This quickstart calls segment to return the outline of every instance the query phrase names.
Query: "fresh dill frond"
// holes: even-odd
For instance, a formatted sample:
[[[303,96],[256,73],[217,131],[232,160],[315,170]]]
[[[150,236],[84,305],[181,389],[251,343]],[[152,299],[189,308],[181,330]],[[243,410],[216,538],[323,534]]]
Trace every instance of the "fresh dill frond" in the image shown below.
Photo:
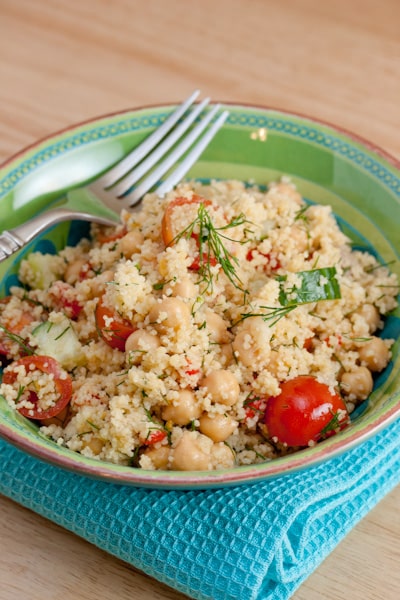
[[[378,263],[377,265],[366,268],[365,271],[367,273],[371,273],[376,270],[382,267],[388,267],[388,266],[396,263],[397,261],[393,259],[393,260],[382,263]]]
[[[9,330],[7,328],[0,324],[0,331],[3,331],[6,337],[12,341],[16,342],[27,355],[31,355],[35,354],[34,350],[30,347],[29,346],[22,337],[17,334],[16,334]]]
[[[58,340],[70,329],[70,328],[69,324],[56,338],[53,339]]]
[[[264,312],[256,312],[242,313],[240,320],[234,323],[235,326],[240,322],[248,318],[255,317],[261,317],[265,321],[271,321],[270,326],[274,325],[282,318],[288,314],[299,305],[282,306],[278,307],[273,307],[261,305],[259,308]]]
[[[208,210],[202,201],[198,207],[197,214],[194,220],[182,231],[175,237],[174,242],[184,237],[186,238],[195,237],[198,243],[199,257],[199,273],[205,285],[205,290],[212,288],[214,275],[213,274],[212,268],[216,263],[220,265],[225,274],[234,287],[246,293],[242,286],[242,283],[237,272],[238,259],[229,252],[224,243],[225,240],[232,242],[242,244],[248,240],[237,240],[226,235],[226,232],[231,229],[242,225],[248,222],[246,218],[242,213],[232,218],[229,223],[220,227],[216,227]]]
[[[309,205],[305,205],[307,206],[304,206],[300,209],[297,212],[294,219],[295,221],[302,220],[308,222],[308,216],[306,215],[305,214],[308,209],[309,209]]]

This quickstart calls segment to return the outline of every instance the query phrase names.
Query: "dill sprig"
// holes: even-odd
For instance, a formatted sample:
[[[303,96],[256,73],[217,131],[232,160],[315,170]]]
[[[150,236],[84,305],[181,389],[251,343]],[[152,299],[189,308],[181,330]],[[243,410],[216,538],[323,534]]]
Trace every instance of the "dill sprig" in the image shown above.
[[[235,326],[240,322],[248,318],[253,317],[261,317],[265,321],[271,321],[270,326],[274,326],[279,320],[288,314],[296,308],[297,308],[298,304],[296,305],[273,307],[262,305],[259,307],[263,312],[256,312],[242,313],[240,320],[234,323]]]
[[[349,334],[343,334],[343,337],[351,341],[356,342],[366,342],[372,340],[372,337],[361,337],[353,336]]]
[[[297,211],[297,212],[294,219],[295,221],[302,220],[306,222],[308,222],[308,215],[305,215],[305,212],[311,207],[308,205],[306,205]]]
[[[336,413],[330,411],[332,416],[331,420],[324,426],[319,435],[323,438],[328,436],[334,432],[339,428],[349,421],[345,419],[341,419],[341,411],[338,410]]]
[[[236,269],[238,263],[238,259],[230,254],[224,243],[225,240],[237,243],[245,243],[246,240],[234,240],[224,233],[231,229],[249,222],[243,213],[232,218],[230,222],[225,225],[220,227],[216,227],[213,222],[211,216],[204,203],[202,201],[198,207],[197,215],[193,221],[182,231],[174,238],[175,242],[184,237],[189,238],[193,236],[198,240],[199,256],[199,272],[206,285],[206,289],[212,288],[213,282],[213,275],[212,268],[215,260],[220,266],[232,285],[244,293],[248,292],[242,288],[242,283]]]
[[[376,265],[366,268],[365,271],[367,273],[371,273],[376,270],[382,267],[387,267],[391,265],[396,263],[397,261],[393,259],[393,260],[381,263],[379,263]]]
[[[14,333],[2,325],[0,323],[0,331],[3,331],[6,337],[12,341],[16,342],[27,355],[31,355],[35,354],[34,350],[30,347],[29,346],[22,337],[17,334]]]
[[[65,335],[66,332],[71,328],[69,324],[58,336],[54,338],[54,340],[58,340],[64,335]]]

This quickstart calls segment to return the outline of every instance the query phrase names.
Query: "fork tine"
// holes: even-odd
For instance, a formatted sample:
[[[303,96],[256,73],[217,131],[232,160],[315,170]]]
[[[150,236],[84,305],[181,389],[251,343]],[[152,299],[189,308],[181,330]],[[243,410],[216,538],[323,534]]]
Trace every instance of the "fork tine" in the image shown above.
[[[139,163],[159,142],[173,127],[181,117],[193,103],[201,91],[195,90],[164,122],[160,127],[159,127],[140,144],[129,154],[117,164],[101,177],[96,180],[96,187],[101,187],[106,188],[111,186],[121,179],[124,175]]]
[[[229,113],[226,109],[211,126],[210,128],[173,172],[167,177],[157,189],[157,194],[161,196],[165,195],[168,192],[182,179],[199,157],[213,138],[216,132],[218,131],[229,116]]]
[[[180,143],[158,166],[154,171],[122,200],[129,200],[129,207],[135,205],[160,179],[179,159],[196,140],[211,121],[220,108],[218,103]],[[218,123],[219,127],[214,128],[213,133],[221,126],[223,121],[219,124],[217,120],[214,125]],[[211,140],[211,135],[203,147]],[[186,164],[186,170],[192,165]]]
[[[156,165],[159,161],[191,125],[209,103],[210,99],[206,98],[201,103],[194,107],[187,117],[172,131],[168,135],[141,163],[115,186],[110,191],[117,197],[121,196],[126,193],[129,189]]]

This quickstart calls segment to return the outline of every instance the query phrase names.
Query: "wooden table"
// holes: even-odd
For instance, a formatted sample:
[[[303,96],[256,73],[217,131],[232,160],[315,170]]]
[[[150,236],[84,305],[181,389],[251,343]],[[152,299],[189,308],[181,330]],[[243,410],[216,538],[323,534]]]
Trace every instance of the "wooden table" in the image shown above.
[[[0,161],[39,138],[71,124],[96,115],[159,101],[178,101],[197,87],[214,99],[263,104],[313,115],[352,130],[400,158],[400,66],[400,3],[396,0],[334,0],[145,0],[0,0]],[[62,600],[128,600],[177,599],[183,596],[149,578],[53,524],[2,497],[0,511],[0,599]],[[392,492],[359,524],[294,595],[294,600],[340,600],[397,599],[400,591],[400,510],[400,488]]]

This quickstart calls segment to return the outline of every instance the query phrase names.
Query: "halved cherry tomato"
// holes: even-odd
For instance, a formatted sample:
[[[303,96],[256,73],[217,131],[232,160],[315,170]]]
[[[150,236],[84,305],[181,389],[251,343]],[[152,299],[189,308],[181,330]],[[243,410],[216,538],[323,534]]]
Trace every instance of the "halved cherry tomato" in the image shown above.
[[[15,368],[24,365],[27,377],[33,369],[54,376],[54,382],[55,388],[59,396],[53,406],[43,410],[38,405],[38,395],[36,389],[30,389],[28,384],[24,390],[23,390],[19,401],[26,400],[33,404],[34,408],[20,407],[16,408],[22,415],[31,419],[47,419],[60,414],[70,401],[72,396],[72,381],[70,375],[62,369],[59,363],[52,357],[40,355],[22,357],[14,362],[5,369],[3,375],[3,383],[12,385],[17,383],[18,374]]]
[[[205,199],[198,195],[194,194],[191,198],[179,197],[171,201],[167,206],[163,215],[161,227],[163,240],[166,247],[172,244],[176,236],[173,229],[173,212],[177,207],[192,204],[198,204],[202,203],[207,206],[212,204],[210,200]]]
[[[317,381],[314,377],[303,375],[281,384],[281,393],[277,396],[268,398],[265,415],[265,423],[271,438],[289,446],[298,446],[303,447],[335,434],[340,429],[344,428],[349,422],[349,417],[344,400],[336,393],[332,394],[328,386]]]
[[[24,328],[29,325],[35,320],[33,314],[27,311],[22,311],[20,316],[17,321],[10,322],[8,319],[3,319],[0,311],[0,324],[4,326],[11,334],[19,335]],[[10,346],[12,342],[7,336],[7,334],[0,328],[0,355],[7,356],[10,350]],[[11,299],[11,295],[1,299],[0,300],[0,307],[7,305]],[[23,352],[19,353],[23,355]]]
[[[98,332],[100,336],[110,347],[119,349],[120,351],[124,351],[126,339],[137,329],[128,321],[122,318],[114,311],[105,306],[102,298],[100,298],[95,311],[95,319]]]

